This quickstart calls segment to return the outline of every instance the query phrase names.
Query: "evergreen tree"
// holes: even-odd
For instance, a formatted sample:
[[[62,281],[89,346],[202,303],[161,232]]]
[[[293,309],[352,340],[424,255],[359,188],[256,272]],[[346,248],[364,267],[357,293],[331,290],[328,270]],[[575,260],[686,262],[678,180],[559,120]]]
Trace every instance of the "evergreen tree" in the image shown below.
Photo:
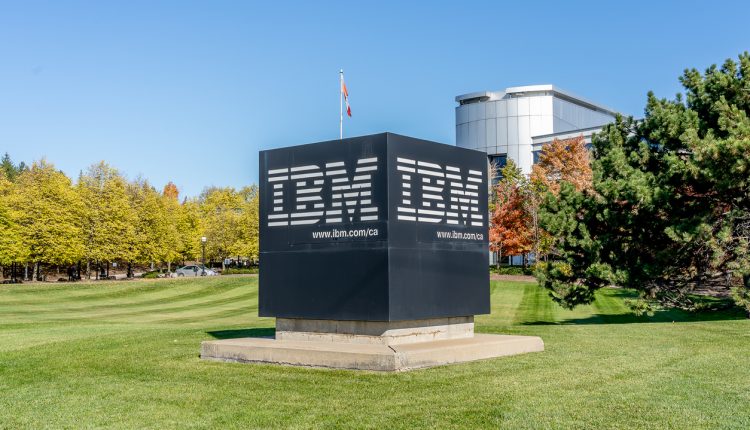
[[[7,180],[14,182],[23,171],[27,170],[26,165],[22,162],[17,165],[13,163],[7,151],[0,160],[0,172],[2,172]]]
[[[530,180],[524,194],[524,200],[531,222],[530,228],[533,236],[533,246],[534,254],[538,259],[542,254],[547,255],[554,245],[554,237],[544,230],[541,226],[540,213],[547,191],[557,195],[560,191],[561,182],[570,182],[578,191],[590,189],[592,185],[592,172],[589,152],[586,147],[583,136],[570,139],[555,139],[549,144],[544,146],[540,154],[538,163],[533,166]]]
[[[739,63],[728,59],[721,68],[712,65],[703,75],[694,69],[685,71],[681,80],[688,96],[684,100],[679,94],[674,100],[660,99],[649,93],[643,121],[619,118],[594,138],[593,189],[580,191],[568,183],[562,182],[559,199],[547,198],[542,216],[543,226],[557,238],[557,259],[539,278],[557,302],[567,307],[592,302],[595,290],[609,284],[639,289],[644,300],[689,309],[696,307],[691,294],[699,288],[728,289],[734,286],[738,303],[744,304],[750,287],[750,174],[750,53],[739,56]]]

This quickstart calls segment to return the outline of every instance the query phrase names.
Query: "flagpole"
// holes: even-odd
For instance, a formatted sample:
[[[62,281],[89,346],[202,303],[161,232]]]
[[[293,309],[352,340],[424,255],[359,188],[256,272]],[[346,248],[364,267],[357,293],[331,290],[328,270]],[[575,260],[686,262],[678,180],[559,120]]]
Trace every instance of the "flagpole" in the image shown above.
[[[340,86],[339,84],[340,90],[340,140],[344,139],[343,138],[343,69],[340,69]]]

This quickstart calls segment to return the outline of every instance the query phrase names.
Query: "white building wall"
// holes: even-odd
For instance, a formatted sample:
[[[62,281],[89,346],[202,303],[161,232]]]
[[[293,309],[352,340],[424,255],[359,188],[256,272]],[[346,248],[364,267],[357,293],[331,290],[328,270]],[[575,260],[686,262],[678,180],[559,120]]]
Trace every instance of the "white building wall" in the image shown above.
[[[575,98],[549,85],[528,87],[516,87],[505,92],[477,93],[475,98],[456,107],[456,145],[482,151],[490,155],[507,154],[507,158],[513,160],[525,174],[530,173],[533,162],[532,137],[602,125],[611,122],[615,113],[605,108],[596,108],[589,102],[580,99],[579,103],[572,102]],[[467,97],[471,98],[475,95],[457,96],[457,100]]]

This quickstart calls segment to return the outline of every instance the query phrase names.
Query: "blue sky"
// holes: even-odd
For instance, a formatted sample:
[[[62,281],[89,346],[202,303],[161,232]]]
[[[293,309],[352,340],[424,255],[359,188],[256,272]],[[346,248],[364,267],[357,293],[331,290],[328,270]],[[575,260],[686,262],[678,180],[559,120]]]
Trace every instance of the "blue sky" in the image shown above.
[[[520,85],[550,83],[628,114],[641,116],[647,90],[668,98],[681,90],[677,78],[687,66],[701,69],[750,49],[749,2],[530,2],[394,2],[108,1],[0,1],[0,151],[27,162],[45,157],[73,177],[94,162],[104,159],[131,178],[143,176],[159,187],[171,180],[187,195],[197,195],[206,185],[240,186],[258,181],[258,150],[338,138],[338,69],[344,68],[354,117],[345,121],[345,135],[352,136],[387,131],[454,144],[454,97],[461,93]]]

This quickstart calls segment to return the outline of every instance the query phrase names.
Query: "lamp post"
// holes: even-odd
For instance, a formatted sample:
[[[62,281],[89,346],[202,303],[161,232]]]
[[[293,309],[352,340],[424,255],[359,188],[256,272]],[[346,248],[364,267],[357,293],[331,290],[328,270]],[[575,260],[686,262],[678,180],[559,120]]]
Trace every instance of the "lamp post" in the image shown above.
[[[201,236],[202,248],[202,272],[201,276],[206,276],[205,265],[205,248],[207,239],[204,235],[202,238]]]

